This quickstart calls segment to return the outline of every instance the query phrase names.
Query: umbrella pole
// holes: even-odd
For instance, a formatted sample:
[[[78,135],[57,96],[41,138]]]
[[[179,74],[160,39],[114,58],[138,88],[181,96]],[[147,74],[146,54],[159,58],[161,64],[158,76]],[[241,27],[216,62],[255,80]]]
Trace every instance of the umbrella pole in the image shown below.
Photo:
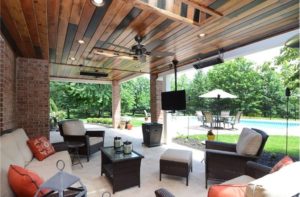
[[[289,103],[290,89],[288,88],[286,88],[286,98],[287,96],[286,105],[286,156],[288,153],[288,129],[289,113]]]

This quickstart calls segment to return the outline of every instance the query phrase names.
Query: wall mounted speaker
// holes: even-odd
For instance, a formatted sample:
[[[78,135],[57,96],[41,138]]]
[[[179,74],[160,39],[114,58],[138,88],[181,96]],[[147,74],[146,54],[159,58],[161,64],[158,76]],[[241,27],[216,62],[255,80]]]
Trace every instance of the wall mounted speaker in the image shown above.
[[[108,77],[108,74],[107,73],[99,72],[90,72],[82,71],[81,70],[80,75],[88,76],[99,77]]]

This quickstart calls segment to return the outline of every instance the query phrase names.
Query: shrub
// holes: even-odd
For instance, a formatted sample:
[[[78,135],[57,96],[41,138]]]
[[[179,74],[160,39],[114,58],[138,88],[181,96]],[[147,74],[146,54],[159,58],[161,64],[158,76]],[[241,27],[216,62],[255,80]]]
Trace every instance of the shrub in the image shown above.
[[[87,122],[90,123],[100,123],[110,125],[112,125],[112,119],[110,118],[87,118]]]

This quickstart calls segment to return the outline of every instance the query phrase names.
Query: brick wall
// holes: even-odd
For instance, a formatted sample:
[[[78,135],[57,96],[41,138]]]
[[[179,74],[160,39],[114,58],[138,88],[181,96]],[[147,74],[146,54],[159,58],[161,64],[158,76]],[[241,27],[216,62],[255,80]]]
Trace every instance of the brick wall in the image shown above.
[[[0,132],[7,129],[15,128],[17,127],[16,110],[16,90],[15,92],[16,84],[15,78],[16,76],[15,55],[9,46],[0,34]]]
[[[49,64],[47,60],[43,60],[23,58],[16,58],[17,72],[17,80],[16,84],[17,96],[17,109],[18,127],[24,128],[24,129],[30,137],[43,135],[49,138]]]
[[[163,81],[160,81],[156,79],[158,78],[157,74],[151,74],[150,79],[150,90],[151,94],[150,98],[151,114],[151,122],[156,122],[163,123],[163,112],[161,109],[161,93],[163,90]]]

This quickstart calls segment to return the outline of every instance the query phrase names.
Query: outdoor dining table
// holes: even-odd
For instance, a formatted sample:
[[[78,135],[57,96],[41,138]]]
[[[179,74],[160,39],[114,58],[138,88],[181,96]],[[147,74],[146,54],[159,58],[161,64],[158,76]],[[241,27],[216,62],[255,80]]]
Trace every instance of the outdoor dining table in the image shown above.
[[[221,127],[221,123],[229,120],[233,120],[231,119],[235,116],[227,116],[213,115],[213,118],[216,124],[217,129],[218,128],[224,128],[222,127]]]

